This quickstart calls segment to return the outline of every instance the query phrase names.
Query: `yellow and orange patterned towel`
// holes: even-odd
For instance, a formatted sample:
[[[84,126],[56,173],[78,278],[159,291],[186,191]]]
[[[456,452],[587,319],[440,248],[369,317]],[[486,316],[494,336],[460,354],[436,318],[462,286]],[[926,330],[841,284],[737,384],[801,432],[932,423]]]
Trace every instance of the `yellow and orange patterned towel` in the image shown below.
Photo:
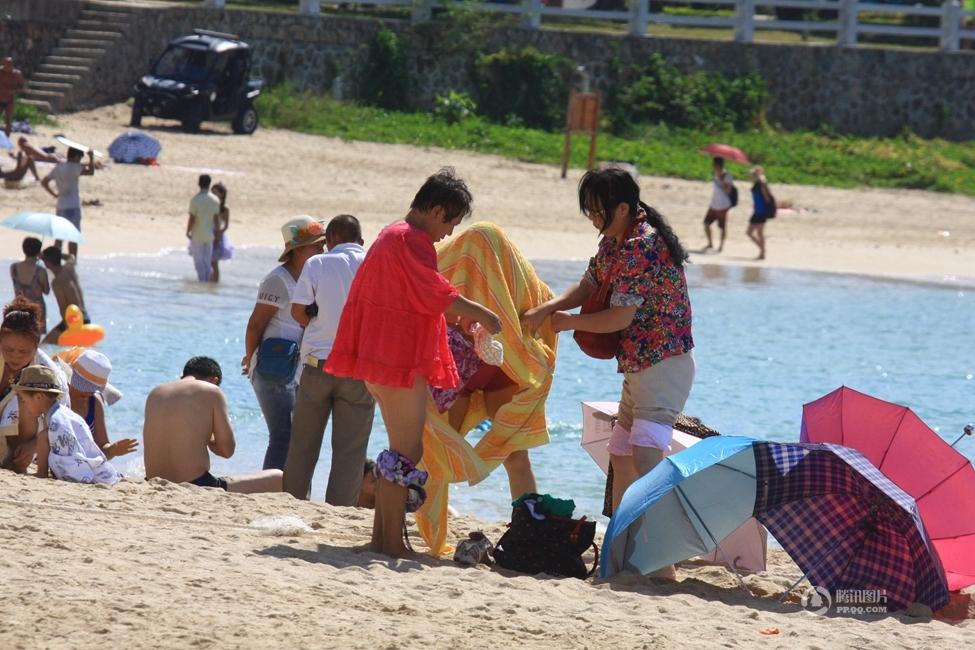
[[[426,502],[416,515],[418,527],[432,554],[446,553],[448,488],[450,483],[465,481],[473,485],[481,481],[513,452],[546,444],[549,440],[545,411],[545,404],[551,385],[555,365],[557,337],[547,322],[534,336],[523,333],[520,318],[524,311],[551,298],[553,293],[537,276],[532,266],[511,243],[499,227],[491,223],[481,222],[472,225],[454,239],[438,247],[438,268],[464,296],[489,308],[501,317],[503,331],[497,336],[504,348],[502,370],[518,387],[513,399],[498,410],[490,429],[474,447],[463,436],[488,416],[480,393],[472,395],[469,411],[459,433],[449,425],[446,413],[439,413],[432,399],[428,401],[422,468],[429,472]]]

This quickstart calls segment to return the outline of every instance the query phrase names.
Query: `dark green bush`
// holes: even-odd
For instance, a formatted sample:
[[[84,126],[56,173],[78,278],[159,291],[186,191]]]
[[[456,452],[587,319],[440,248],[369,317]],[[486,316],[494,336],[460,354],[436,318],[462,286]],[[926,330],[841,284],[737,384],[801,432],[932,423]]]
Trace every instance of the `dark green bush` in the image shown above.
[[[732,129],[742,131],[763,126],[770,96],[767,84],[759,75],[752,73],[731,79],[712,72],[698,72],[684,74],[668,64],[661,55],[655,54],[645,66],[615,67],[616,80],[609,92],[607,109],[613,132],[620,134],[630,134],[639,125],[662,123],[674,126],[712,131]]]
[[[572,60],[560,55],[543,53],[531,46],[515,50],[504,49],[496,53],[478,56],[475,64],[474,75],[478,98],[479,112],[491,120],[503,124],[517,123],[528,127],[554,130],[564,125],[570,77],[574,66]]]
[[[369,45],[368,56],[359,77],[359,96],[365,103],[391,110],[408,110],[412,105],[410,92],[412,87],[408,60],[405,50],[399,38],[395,33],[382,28],[375,35]]]

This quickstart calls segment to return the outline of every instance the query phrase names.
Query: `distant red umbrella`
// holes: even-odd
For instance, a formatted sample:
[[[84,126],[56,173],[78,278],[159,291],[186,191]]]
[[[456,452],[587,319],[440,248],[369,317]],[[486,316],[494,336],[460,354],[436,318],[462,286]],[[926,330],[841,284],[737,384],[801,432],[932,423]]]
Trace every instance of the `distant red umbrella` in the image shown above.
[[[719,157],[727,160],[744,164],[750,164],[750,161],[745,153],[739,149],[729,145],[717,143],[713,143],[699,150],[700,153],[715,157]]]

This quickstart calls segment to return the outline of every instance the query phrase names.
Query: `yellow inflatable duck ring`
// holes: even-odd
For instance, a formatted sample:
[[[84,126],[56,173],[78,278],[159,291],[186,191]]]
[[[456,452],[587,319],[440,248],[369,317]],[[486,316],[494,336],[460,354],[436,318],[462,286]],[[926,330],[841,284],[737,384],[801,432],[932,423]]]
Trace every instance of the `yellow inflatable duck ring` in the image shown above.
[[[57,344],[63,346],[90,346],[102,340],[105,335],[104,328],[98,325],[85,324],[83,314],[80,308],[75,305],[70,305],[66,308],[64,319],[67,329],[58,336]]]

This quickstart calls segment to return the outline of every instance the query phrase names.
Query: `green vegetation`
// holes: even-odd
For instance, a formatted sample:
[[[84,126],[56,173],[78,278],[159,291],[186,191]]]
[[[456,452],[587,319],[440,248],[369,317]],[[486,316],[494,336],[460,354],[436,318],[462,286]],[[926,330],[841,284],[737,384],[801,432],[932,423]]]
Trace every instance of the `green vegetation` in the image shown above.
[[[411,108],[410,99],[411,80],[406,52],[398,36],[389,30],[381,29],[375,35],[369,45],[368,57],[359,77],[360,81],[359,96],[368,104],[386,109],[405,110]]]
[[[600,160],[632,160],[644,174],[704,180],[709,174],[709,161],[696,150],[711,142],[724,142],[744,149],[756,164],[763,165],[772,183],[800,183],[842,187],[865,186],[911,188],[975,195],[975,143],[952,143],[939,140],[923,140],[910,134],[890,139],[846,137],[814,132],[785,133],[767,128],[746,133],[672,128],[660,125],[635,129],[629,138],[601,134],[597,155]],[[495,154],[525,161],[552,164],[560,163],[563,140],[562,133],[490,123],[475,115],[450,124],[430,113],[402,113],[332,101],[327,97],[299,93],[287,86],[278,86],[263,94],[257,101],[264,125],[345,139],[430,146]],[[584,138],[575,139],[570,163],[578,168],[585,165],[588,141]],[[731,166],[737,177],[742,177],[743,167]]]
[[[480,112],[493,121],[506,124],[515,124],[551,130],[564,125],[570,78],[574,67],[572,60],[562,55],[541,52],[531,46],[514,50],[503,49],[497,53],[478,55],[474,69],[474,80],[477,86]]]
[[[630,135],[638,125],[664,123],[672,126],[711,131],[734,129],[740,131],[762,127],[765,123],[765,115],[770,99],[768,85],[762,77],[753,73],[730,79],[712,72],[699,71],[685,74],[670,66],[660,54],[653,54],[646,65],[623,67],[617,62],[614,66],[615,80],[609,91],[608,106],[612,131],[619,135]]]
[[[19,121],[28,120],[32,126],[45,125],[56,125],[57,123],[52,117],[32,105],[25,104],[18,101],[15,105],[14,120]]]

